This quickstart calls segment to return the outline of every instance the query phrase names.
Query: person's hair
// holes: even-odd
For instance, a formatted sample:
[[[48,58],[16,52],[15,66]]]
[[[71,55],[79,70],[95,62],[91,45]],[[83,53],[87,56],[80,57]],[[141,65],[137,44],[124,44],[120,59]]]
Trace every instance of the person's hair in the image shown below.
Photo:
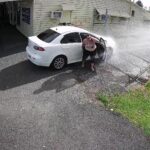
[[[84,38],[86,38],[90,35],[86,34],[85,33]]]

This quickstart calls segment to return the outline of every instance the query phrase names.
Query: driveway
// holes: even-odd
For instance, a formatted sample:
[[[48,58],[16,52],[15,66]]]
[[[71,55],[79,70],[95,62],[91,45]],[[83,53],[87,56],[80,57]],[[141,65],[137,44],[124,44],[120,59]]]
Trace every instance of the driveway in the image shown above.
[[[125,53],[124,57],[120,57],[122,52],[119,51],[114,55],[105,63],[97,63],[97,73],[91,73],[88,68],[88,63],[86,69],[81,69],[81,64],[79,63],[67,66],[66,68],[60,71],[54,71],[48,68],[37,67],[26,60],[25,45],[15,48],[15,44],[20,45],[21,42],[17,38],[13,49],[17,52],[10,53],[10,51],[6,51],[0,58],[0,149],[3,150],[97,150],[122,149],[129,150],[133,149],[138,150],[149,149],[150,146],[149,142],[143,134],[141,130],[137,128],[119,115],[108,110],[100,106],[98,101],[94,98],[97,91],[121,92],[125,91],[131,77],[131,75],[135,76],[139,74],[141,70],[145,70],[149,65],[148,55],[140,55],[141,59],[128,53]],[[138,64],[133,61],[133,58],[143,62]],[[6,49],[7,45],[3,43],[3,48]],[[149,54],[149,50],[148,48],[144,50]],[[26,39],[24,37],[24,44],[26,43]],[[3,41],[2,36],[0,41]],[[127,57],[128,61],[124,58]],[[118,60],[118,63],[114,60]]]

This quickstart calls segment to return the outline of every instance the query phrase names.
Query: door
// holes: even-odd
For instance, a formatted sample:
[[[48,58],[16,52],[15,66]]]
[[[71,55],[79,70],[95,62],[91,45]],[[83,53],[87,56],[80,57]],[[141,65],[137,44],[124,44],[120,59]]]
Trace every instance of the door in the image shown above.
[[[68,59],[69,64],[70,63],[77,62],[82,60],[83,51],[82,50],[82,46],[81,39],[79,35],[79,33],[75,32],[71,33],[69,33],[64,36],[61,41],[61,46]]]

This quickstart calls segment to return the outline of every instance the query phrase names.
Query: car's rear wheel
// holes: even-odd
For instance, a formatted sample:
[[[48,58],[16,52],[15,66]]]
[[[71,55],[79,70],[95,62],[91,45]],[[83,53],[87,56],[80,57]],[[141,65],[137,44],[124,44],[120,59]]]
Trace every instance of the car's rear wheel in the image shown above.
[[[52,65],[54,69],[59,70],[63,68],[64,68],[65,64],[66,66],[67,60],[65,56],[58,56],[53,60]]]

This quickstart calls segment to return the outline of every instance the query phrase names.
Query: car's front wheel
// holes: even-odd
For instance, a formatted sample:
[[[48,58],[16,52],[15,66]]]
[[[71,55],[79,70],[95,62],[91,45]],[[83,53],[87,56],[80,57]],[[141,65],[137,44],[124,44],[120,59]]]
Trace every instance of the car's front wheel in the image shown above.
[[[59,70],[61,69],[66,65],[67,61],[66,57],[64,56],[58,56],[53,60],[52,65],[54,69]]]

